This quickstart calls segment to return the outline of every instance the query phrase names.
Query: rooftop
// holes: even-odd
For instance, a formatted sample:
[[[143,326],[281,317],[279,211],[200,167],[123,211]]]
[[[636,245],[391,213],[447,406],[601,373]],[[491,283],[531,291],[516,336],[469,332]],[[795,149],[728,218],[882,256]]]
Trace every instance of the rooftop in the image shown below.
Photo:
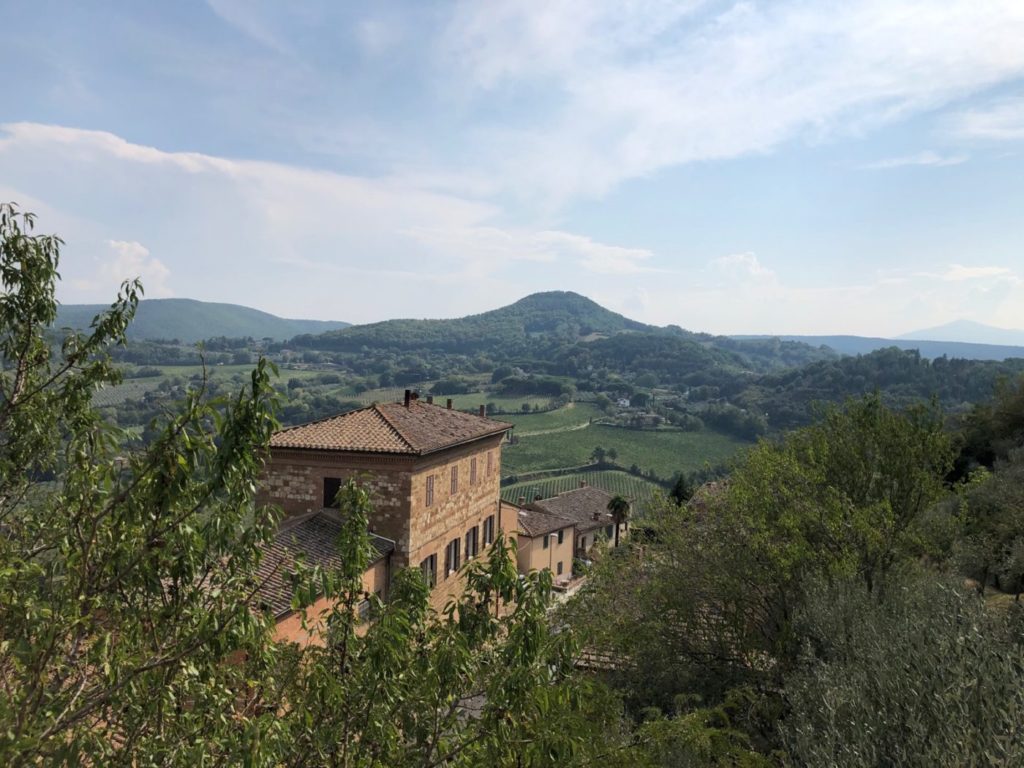
[[[535,510],[569,520],[582,530],[610,524],[612,519],[607,507],[614,495],[596,487],[589,485],[561,493],[554,497],[532,502],[531,507]],[[598,514],[598,520],[594,519],[594,514]]]
[[[375,405],[275,432],[269,444],[273,448],[285,448],[422,455],[507,431],[511,424],[413,399],[406,404],[400,402]]]
[[[523,535],[532,538],[546,534],[574,525],[573,521],[569,519],[538,510],[519,506],[502,500],[502,504],[516,509],[519,530]]]
[[[293,523],[286,521],[267,547],[258,571],[260,581],[259,602],[278,618],[290,612],[293,590],[290,575],[294,570],[296,560],[300,558],[309,566],[319,566],[324,569],[337,569],[341,563],[338,553],[337,541],[342,529],[342,522],[337,512],[325,510],[300,519]],[[376,563],[395,549],[393,541],[370,534],[371,553],[370,564]]]

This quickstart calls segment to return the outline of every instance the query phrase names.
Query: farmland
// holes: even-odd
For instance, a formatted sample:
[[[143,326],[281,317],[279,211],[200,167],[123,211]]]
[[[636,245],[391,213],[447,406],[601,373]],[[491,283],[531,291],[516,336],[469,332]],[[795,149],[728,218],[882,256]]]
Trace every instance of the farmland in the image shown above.
[[[548,433],[543,435],[522,437],[503,448],[503,475],[584,465],[591,462],[591,454],[596,446],[617,451],[617,465],[628,467],[634,464],[643,470],[652,470],[658,477],[667,478],[680,471],[689,473],[700,469],[707,463],[716,465],[728,460],[749,443],[714,431],[687,432],[680,430],[635,430],[594,424],[583,429]]]

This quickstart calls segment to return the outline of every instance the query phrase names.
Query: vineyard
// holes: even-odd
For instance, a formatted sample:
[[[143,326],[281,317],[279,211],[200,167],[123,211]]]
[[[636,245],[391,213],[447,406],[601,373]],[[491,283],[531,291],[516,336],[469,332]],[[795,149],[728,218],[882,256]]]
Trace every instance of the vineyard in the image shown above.
[[[654,499],[656,494],[664,494],[664,489],[648,480],[621,471],[605,470],[578,473],[519,483],[502,488],[501,495],[503,500],[515,503],[521,496],[531,501],[538,494],[545,499],[579,487],[581,481],[616,495],[621,495],[634,502],[636,512],[642,512]]]

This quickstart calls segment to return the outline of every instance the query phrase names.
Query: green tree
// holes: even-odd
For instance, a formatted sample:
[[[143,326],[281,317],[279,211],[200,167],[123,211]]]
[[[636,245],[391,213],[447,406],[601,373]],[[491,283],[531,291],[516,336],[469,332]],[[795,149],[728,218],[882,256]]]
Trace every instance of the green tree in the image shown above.
[[[628,520],[630,512],[630,504],[628,500],[620,495],[616,495],[608,502],[607,509],[611,513],[615,525],[614,530],[614,545],[617,549],[619,545],[620,533],[620,526]]]
[[[426,588],[417,570],[397,573],[390,602],[372,605],[378,619],[364,632],[356,625],[367,553],[367,493],[350,484],[341,497],[347,524],[338,545],[342,564],[333,574],[296,566],[294,605],[301,610],[323,595],[334,601],[326,645],[301,648],[272,642],[272,620],[257,609],[262,557],[276,530],[276,514],[253,503],[267,445],[276,424],[269,365],[260,360],[244,389],[231,397],[211,397],[202,377],[182,393],[183,401],[152,427],[153,442],[136,452],[127,447],[127,435],[105,424],[90,401],[97,386],[119,380],[107,350],[122,342],[142,288],[132,282],[86,335],[72,333],[55,347],[47,336],[53,321],[60,240],[31,234],[32,217],[0,205],[0,691],[0,764],[14,766],[47,764],[161,766],[231,765],[434,766],[593,764],[603,755],[625,755],[632,748],[611,695],[574,673],[572,631],[551,631],[546,619],[551,577],[545,572],[519,578],[512,551],[502,538],[468,568],[466,591],[439,616],[429,609]]]
[[[604,464],[607,454],[607,450],[600,446],[596,446],[590,455],[591,461],[599,465]]]
[[[687,501],[693,496],[694,490],[692,485],[687,477],[684,473],[680,472],[677,476],[672,488],[670,491],[669,496],[677,505],[681,505]]]
[[[275,426],[267,365],[257,365],[248,388],[230,400],[208,399],[201,386],[187,392],[178,412],[162,420],[148,449],[140,453],[124,452],[125,435],[103,423],[90,401],[96,386],[119,380],[106,352],[112,344],[122,343],[142,288],[128,283],[110,310],[96,318],[89,334],[70,333],[54,349],[46,334],[56,315],[55,289],[60,240],[31,234],[32,217],[0,205],[0,353],[3,365],[0,382],[0,630],[0,764],[104,764],[133,761],[147,765],[203,762],[202,757],[243,749],[273,725],[238,697],[268,663],[268,621],[249,609],[260,548],[274,528],[271,514],[253,511],[253,493],[260,469],[259,451]]]

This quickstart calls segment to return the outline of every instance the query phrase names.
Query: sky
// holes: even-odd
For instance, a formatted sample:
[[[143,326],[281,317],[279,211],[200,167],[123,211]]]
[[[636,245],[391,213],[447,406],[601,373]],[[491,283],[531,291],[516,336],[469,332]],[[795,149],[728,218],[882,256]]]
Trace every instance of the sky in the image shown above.
[[[0,197],[38,214],[38,229],[64,238],[59,297],[65,303],[110,303],[123,279],[141,276],[148,298],[175,296],[243,304],[288,317],[368,322],[397,317],[452,317],[493,309],[540,290],[573,290],[640,321],[717,333],[894,335],[963,318],[1007,328],[1024,328],[1024,8],[1023,0],[684,0],[420,2],[275,2],[228,0],[163,3],[0,0]]]

